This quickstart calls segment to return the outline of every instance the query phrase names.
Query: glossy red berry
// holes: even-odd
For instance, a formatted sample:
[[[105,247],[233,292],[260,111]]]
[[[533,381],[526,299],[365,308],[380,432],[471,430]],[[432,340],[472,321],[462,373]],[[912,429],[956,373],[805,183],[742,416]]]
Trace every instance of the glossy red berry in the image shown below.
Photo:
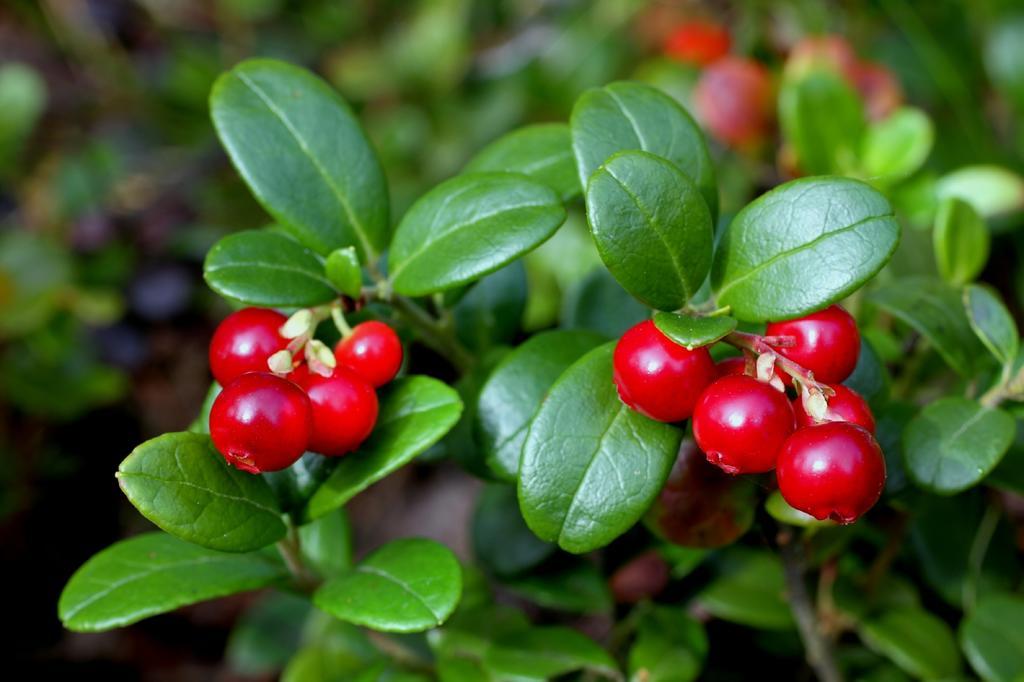
[[[210,434],[215,446],[229,463],[242,470],[254,473],[280,470],[290,466],[307,450],[312,424],[310,401],[302,390],[291,381],[266,372],[252,372],[241,375],[225,387],[214,401],[210,413]]]
[[[403,348],[395,331],[385,323],[377,321],[369,321],[357,325],[349,336],[340,341],[335,348],[335,356],[339,365],[346,366],[367,381],[374,387],[380,387],[392,380],[400,369],[403,357]]]
[[[704,21],[690,21],[682,24],[669,35],[664,46],[665,55],[675,60],[699,66],[706,66],[726,55],[731,48],[731,39],[727,30],[718,24]]]
[[[327,456],[338,456],[354,450],[372,433],[378,414],[378,403],[375,391],[367,381],[347,368],[340,366],[334,368],[331,375],[327,377],[311,372],[304,366],[300,366],[290,375],[306,392],[312,406],[312,428],[308,449]]]
[[[746,374],[746,358],[741,356],[737,357],[730,357],[722,360],[716,363],[716,374],[718,378],[730,375],[742,375]]]
[[[695,440],[710,462],[731,474],[764,472],[773,469],[780,447],[795,428],[793,411],[784,393],[753,377],[732,375],[719,379],[709,386],[700,397],[695,410],[692,424]]]
[[[875,433],[875,420],[867,403],[859,394],[843,385],[839,384],[830,386],[836,393],[827,399],[828,408],[824,416],[823,422],[849,422],[860,426],[873,434]],[[804,409],[802,400],[798,397],[793,404],[797,427],[811,426],[817,423]]]
[[[778,353],[811,371],[817,381],[830,384],[839,384],[852,373],[857,363],[860,347],[860,338],[855,320],[847,312],[836,304],[825,309],[797,319],[779,322],[772,322],[767,325],[766,336],[793,336],[794,346],[776,348]]]
[[[654,419],[665,422],[674,422],[690,417],[700,393],[715,379],[715,366],[706,348],[701,347],[691,351],[673,342],[658,330],[652,321],[648,320],[633,326],[618,341],[613,355],[614,381],[621,399],[628,406]]]
[[[286,317],[273,310],[251,307],[234,312],[222,321],[215,331],[209,347],[209,364],[215,380],[224,387],[246,372],[268,372],[267,360],[270,356],[288,345],[288,340],[281,337],[278,330],[286,321]]]
[[[701,121],[716,139],[729,146],[744,149],[756,146],[766,139],[772,129],[775,106],[771,77],[766,68],[758,62],[740,57],[730,56],[716,61],[703,71],[694,91],[695,110]]]
[[[831,422],[799,429],[788,438],[780,454],[776,471],[780,493],[790,505],[821,520],[828,518],[843,524],[851,523],[873,506],[880,496],[884,486],[886,473],[885,461],[879,445],[868,431],[849,422]]]

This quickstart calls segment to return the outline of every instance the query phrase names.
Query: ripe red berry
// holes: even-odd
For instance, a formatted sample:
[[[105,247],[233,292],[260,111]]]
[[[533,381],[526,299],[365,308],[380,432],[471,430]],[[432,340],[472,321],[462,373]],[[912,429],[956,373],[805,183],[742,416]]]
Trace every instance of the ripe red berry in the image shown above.
[[[665,54],[670,58],[699,66],[706,66],[727,54],[732,46],[729,32],[723,27],[714,23],[703,21],[690,21],[682,24],[669,35],[664,46]]]
[[[843,524],[851,523],[873,506],[880,496],[884,486],[886,473],[885,461],[879,445],[867,430],[848,422],[831,422],[799,429],[787,439],[779,456],[776,473],[781,494],[790,505],[821,520],[828,518]]]
[[[775,348],[778,353],[813,372],[815,379],[824,383],[839,384],[852,373],[857,363],[860,347],[860,338],[855,320],[847,312],[836,304],[825,309],[794,320],[768,323],[766,332],[768,336],[793,336],[794,346]]]
[[[288,340],[281,337],[278,330],[286,321],[286,317],[273,310],[251,307],[234,312],[222,321],[215,331],[209,347],[209,364],[215,380],[224,387],[246,372],[268,372],[267,360],[270,356],[288,345]]]
[[[883,65],[869,62],[860,62],[854,66],[850,73],[850,80],[864,101],[866,112],[870,120],[877,121],[885,118],[901,105],[904,98],[902,89],[899,82],[891,71]]]
[[[694,413],[693,428],[695,440],[710,462],[731,474],[764,472],[773,469],[780,448],[795,427],[792,409],[784,393],[750,376],[726,376],[712,383],[700,397]]]
[[[731,56],[722,58],[709,66],[702,73],[694,91],[694,105],[699,118],[713,136],[726,145],[742,149],[758,146],[771,132],[774,115],[774,100],[772,83],[768,70],[758,62],[740,57]]]
[[[346,366],[371,384],[376,389],[392,380],[400,369],[403,357],[402,345],[395,331],[385,323],[377,321],[369,321],[357,325],[349,336],[340,341],[335,348],[335,356],[339,365]]]
[[[376,422],[378,411],[378,402],[373,387],[361,377],[345,367],[339,366],[333,369],[331,376],[325,377],[309,371],[306,366],[300,366],[290,375],[306,392],[312,407],[312,427],[308,449],[327,456],[338,456],[354,450],[370,435]]]
[[[215,400],[210,411],[210,434],[215,446],[229,463],[242,470],[254,473],[280,470],[290,466],[307,450],[312,424],[310,402],[304,392],[291,381],[266,372],[252,372],[241,375],[225,387]]]
[[[823,422],[849,422],[860,426],[874,435],[875,429],[875,420],[867,403],[859,394],[843,385],[837,384],[830,387],[835,391],[835,395],[827,399],[828,408],[824,416]],[[811,426],[817,423],[804,409],[802,399],[798,396],[793,403],[797,427]]]
[[[658,330],[652,321],[648,320],[631,327],[618,341],[613,355],[614,381],[621,399],[625,404],[653,419],[665,422],[674,422],[690,417],[700,393],[715,379],[715,366],[706,348],[701,347],[691,351],[673,342]]]
[[[719,361],[716,365],[716,375],[718,378],[730,375],[742,375],[746,374],[746,359],[742,355],[737,357],[730,357]]]

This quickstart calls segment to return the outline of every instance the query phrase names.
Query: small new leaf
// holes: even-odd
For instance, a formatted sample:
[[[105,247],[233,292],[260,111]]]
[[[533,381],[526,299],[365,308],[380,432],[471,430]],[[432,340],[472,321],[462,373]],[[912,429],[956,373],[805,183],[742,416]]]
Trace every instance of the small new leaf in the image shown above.
[[[331,253],[325,261],[324,268],[327,277],[340,292],[352,298],[358,298],[361,292],[362,284],[362,274],[358,254],[353,246],[337,249]]]

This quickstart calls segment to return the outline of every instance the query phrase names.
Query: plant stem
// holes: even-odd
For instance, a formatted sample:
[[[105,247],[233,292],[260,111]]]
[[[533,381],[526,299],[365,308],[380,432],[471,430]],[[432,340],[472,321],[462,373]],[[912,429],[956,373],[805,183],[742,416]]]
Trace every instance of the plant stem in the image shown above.
[[[989,504],[983,517],[979,524],[975,537],[971,545],[968,556],[968,572],[964,582],[962,598],[964,610],[969,613],[974,607],[977,595],[978,584],[985,557],[1001,516],[999,508],[993,504]]]
[[[455,337],[450,328],[446,329],[441,323],[431,316],[412,300],[400,295],[393,295],[389,301],[393,308],[400,317],[418,332],[424,343],[445,357],[458,369],[463,373],[467,372],[474,364],[473,356]]]
[[[776,355],[776,365],[801,384],[809,388],[816,388],[826,396],[831,396],[835,393],[830,387],[815,380],[811,371],[776,352],[775,347],[786,347],[785,337],[765,337],[744,332],[734,331],[724,337],[723,341],[737,348],[757,354],[772,353]]]
[[[286,537],[277,542],[277,548],[294,580],[295,587],[301,591],[308,594],[314,592],[319,585],[319,580],[306,566],[302,557],[300,541],[296,527],[288,519]]]
[[[385,654],[404,667],[414,671],[432,673],[433,669],[429,662],[420,657],[417,653],[391,637],[383,633],[368,629],[365,631],[372,644],[381,652]]]
[[[797,623],[800,636],[805,648],[807,662],[814,671],[820,682],[843,682],[843,678],[835,662],[830,642],[824,637],[818,623],[815,609],[804,581],[805,569],[805,559],[799,543],[794,541],[789,532],[780,541],[780,552],[783,563],[789,604]]]

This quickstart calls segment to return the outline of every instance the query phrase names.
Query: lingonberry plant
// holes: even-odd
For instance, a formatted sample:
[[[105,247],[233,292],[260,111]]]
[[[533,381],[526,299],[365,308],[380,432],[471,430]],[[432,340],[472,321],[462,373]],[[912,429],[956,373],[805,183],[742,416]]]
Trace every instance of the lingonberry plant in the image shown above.
[[[703,623],[716,619],[784,633],[796,630],[816,675],[830,681],[858,675],[885,656],[910,675],[951,678],[962,672],[959,652],[946,623],[925,611],[893,564],[915,507],[972,519],[981,497],[958,512],[944,500],[990,477],[1020,481],[1019,471],[996,469],[1015,437],[1014,419],[1000,405],[1024,396],[1016,326],[993,289],[970,283],[979,269],[945,246],[936,250],[942,268],[960,278],[899,280],[886,268],[902,238],[893,189],[921,166],[917,146],[895,160],[880,140],[852,149],[829,137],[824,148],[790,121],[825,91],[856,102],[856,57],[825,41],[797,52],[785,74],[779,115],[796,164],[807,176],[780,184],[729,216],[720,215],[715,165],[703,135],[687,111],[661,90],[636,82],[616,82],[584,93],[567,123],[535,124],[510,133],[412,204],[393,228],[385,174],[351,109],[325,82],[297,67],[271,60],[244,61],[219,79],[211,96],[213,124],[235,167],[275,224],[225,237],[207,255],[204,273],[210,288],[240,309],[225,319],[209,343],[213,387],[192,428],[144,442],[121,463],[116,477],[129,500],[161,530],[116,543],[93,557],[71,578],[59,603],[65,626],[86,632],[118,627],[201,600],[267,587],[299,596],[310,634],[285,671],[289,680],[351,679],[536,680],[566,677],[648,680],[695,680],[709,652]],[[473,334],[485,325],[466,306],[481,306],[494,319],[509,267],[554,235],[580,204],[605,270],[597,274],[615,304],[596,303],[610,327],[544,330],[501,352],[486,352]],[[354,496],[412,460],[447,455],[487,481],[471,531],[482,573],[433,540],[402,538],[352,562],[344,507]],[[695,100],[714,135],[741,148],[760,143],[770,128],[772,91],[763,68],[728,56],[729,40],[704,26],[673,37],[673,54],[708,68]],[[1020,599],[988,589],[1009,586],[985,561],[988,545],[999,526],[998,508],[989,505],[968,558],[949,557],[933,580],[942,598],[969,611],[961,635],[970,663],[987,679],[1006,679],[1004,649],[985,640],[1000,612],[1021,613]],[[915,363],[947,363],[925,407],[887,404],[888,376],[881,352],[889,358],[913,351]],[[622,616],[602,644],[550,616],[550,612],[609,612],[614,599]],[[492,585],[546,609],[535,619],[493,598]],[[940,214],[952,234],[977,217],[959,203]],[[669,587],[695,571],[708,574],[696,591]],[[848,547],[871,547],[877,558],[865,565]],[[937,658],[918,651],[922,637],[941,647]],[[871,117],[917,115],[878,105]],[[913,383],[920,366],[901,371],[900,380]],[[938,521],[916,533],[946,533]]]

